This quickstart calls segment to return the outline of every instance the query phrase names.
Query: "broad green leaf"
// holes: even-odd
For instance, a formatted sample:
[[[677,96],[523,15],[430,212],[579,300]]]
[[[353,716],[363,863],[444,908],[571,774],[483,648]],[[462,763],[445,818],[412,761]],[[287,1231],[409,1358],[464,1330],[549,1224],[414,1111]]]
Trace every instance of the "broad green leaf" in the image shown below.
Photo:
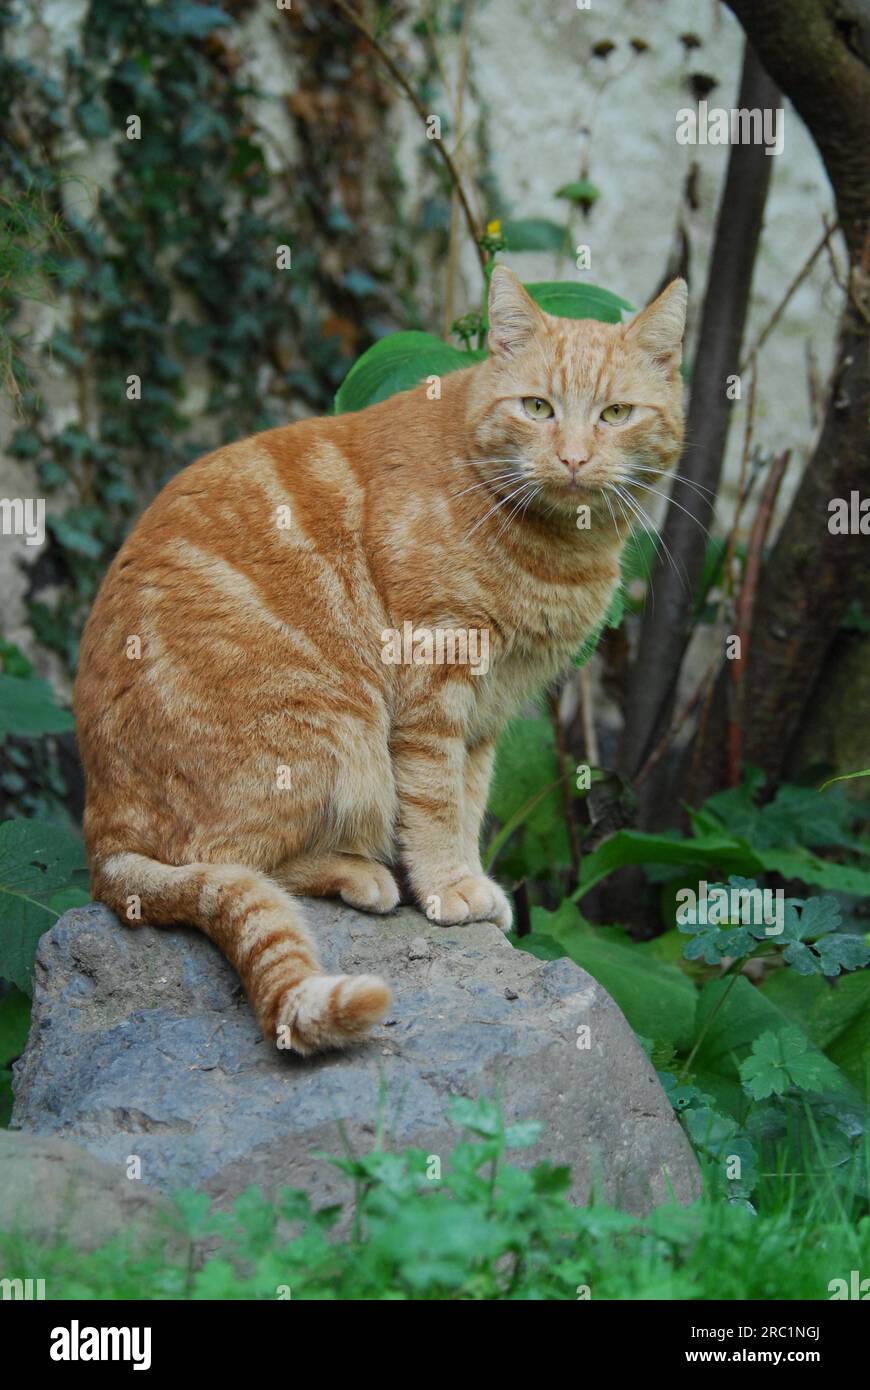
[[[545,312],[554,316],[572,319],[592,319],[613,324],[622,322],[622,311],[632,311],[634,305],[609,291],[590,284],[566,281],[528,283],[524,288]]]
[[[524,950],[541,960],[550,960],[564,958],[566,952],[560,943],[545,933],[533,931],[521,937],[513,933],[508,934],[508,939],[515,948]]]
[[[429,333],[410,330],[386,336],[371,346],[350,369],[335,398],[335,413],[360,410],[416,385],[429,376],[444,376],[453,371],[472,366],[486,358],[485,350],[466,351],[455,348]],[[556,316],[577,319],[589,318],[611,323],[621,323],[622,311],[633,307],[629,302],[602,288],[581,283],[556,281],[529,284],[524,287],[546,312]]]
[[[727,550],[727,543],[726,539],[710,537],[706,542],[703,566],[697,582],[693,604],[692,622],[696,623],[712,619],[714,613],[708,613],[708,597],[710,590],[720,583]]]
[[[21,737],[30,737],[50,733],[68,732],[74,728],[74,721],[71,714],[57,705],[55,693],[49,683],[35,677],[22,678],[0,673],[0,739],[10,734]]]
[[[566,248],[566,228],[546,218],[510,219],[502,223],[502,232],[509,252],[534,251],[560,251]]]
[[[787,784],[780,787],[770,802],[760,805],[755,802],[763,788],[764,776],[755,769],[750,772],[742,785],[716,794],[708,799],[701,812],[692,812],[693,823],[699,828],[699,818],[703,818],[703,828],[709,828],[711,816],[724,829],[736,837],[748,840],[758,853],[769,850],[778,852],[792,850],[807,853],[806,847],[841,847],[870,853],[870,845],[852,832],[852,827],[861,815],[860,809],[841,789],[823,798],[812,788]]]
[[[699,993],[694,1029],[695,1039],[701,1038],[691,1070],[691,1078],[703,1091],[711,1093],[723,1108],[734,1111],[740,1108],[739,1066],[758,1037],[767,1032],[778,1033],[793,1026],[783,1013],[742,975],[708,982]],[[847,1087],[847,1079],[820,1051],[813,1049],[827,1089],[837,1091]]]
[[[870,971],[863,970],[851,975],[842,975],[831,983],[818,974],[803,977],[791,970],[783,969],[772,974],[761,987],[763,992],[782,1012],[801,1026],[815,1045],[823,1050],[870,1103]]]
[[[811,1049],[808,1039],[798,1028],[788,1027],[775,1032],[769,1030],[753,1041],[750,1055],[741,1062],[739,1070],[743,1086],[756,1101],[774,1094],[783,1095],[790,1089],[819,1092],[826,1088],[827,1076],[822,1055]]]
[[[870,896],[870,871],[823,859],[810,851],[798,848],[792,850],[760,849],[750,831],[746,840],[715,831],[712,820],[705,823],[711,827],[706,833],[683,839],[672,836],[625,830],[618,832],[584,859],[580,886],[575,895],[577,901],[598,882],[624,864],[649,864],[697,865],[705,871],[698,876],[712,881],[721,871],[741,874],[755,878],[766,872],[777,872],[787,879],[799,879],[808,884],[865,897]],[[700,828],[696,812],[695,825]]]
[[[635,1032],[657,1041],[668,1042],[679,1049],[687,1046],[692,1034],[696,1003],[696,990],[683,971],[640,954],[633,945],[627,944],[623,933],[617,929],[595,928],[585,922],[574,905],[566,900],[554,914],[536,907],[532,914],[534,932],[549,936],[561,945],[567,955],[596,979],[617,1003]]]
[[[0,1001],[0,1067],[6,1067],[20,1056],[24,1049],[29,1031],[31,1010],[31,1002],[28,996],[13,985]]]
[[[727,1116],[706,1106],[699,1106],[685,1110],[685,1125],[695,1145],[715,1156],[719,1154],[722,1145],[735,1136],[738,1128],[737,1123],[731,1116]]]
[[[385,336],[370,347],[354,364],[336,394],[335,409],[337,413],[357,411],[413,387],[429,376],[443,376],[460,369],[472,366],[485,358],[485,352],[467,352],[453,347],[431,334],[417,331],[405,331]]]
[[[82,888],[85,875],[83,848],[78,838],[58,828],[27,820],[14,820],[0,824],[0,975],[14,982],[20,989],[29,994],[33,962],[39,939],[57,920],[60,913],[51,906],[51,900],[60,890],[72,887]]]
[[[26,1044],[30,1025],[31,1001],[27,996],[13,985],[0,1001],[0,1129],[8,1126],[13,1104],[11,1063],[21,1055]]]
[[[870,1008],[866,1004],[826,1049],[827,1055],[863,1096],[866,1104],[870,1106]],[[845,979],[843,984],[870,979],[865,971],[861,975]]]
[[[489,810],[505,826],[517,820],[517,831],[502,850],[499,859],[501,870],[517,877],[546,873],[569,866],[570,856],[564,817],[564,791],[560,780],[552,721],[542,715],[511,721],[498,744],[495,771],[489,797]]]
[[[8,1127],[13,1108],[12,1073],[10,1068],[0,1069],[0,1129]]]
[[[799,926],[799,937],[803,941],[816,939],[829,933],[838,931],[842,923],[842,915],[839,901],[834,896],[825,894],[806,899],[801,908]]]
[[[706,871],[699,877],[711,879],[714,869],[756,876],[762,871],[762,864],[749,845],[722,834],[683,839],[676,836],[658,835],[632,830],[621,830],[584,858],[580,886],[573,897],[578,901],[593,887],[617,869],[629,864],[647,864],[698,865]]]
[[[600,197],[600,190],[588,180],[577,180],[562,185],[556,192],[556,197],[565,199],[585,208],[591,207]]]
[[[841,971],[856,970],[870,964],[870,950],[859,936],[843,933],[833,933],[816,941],[813,948],[819,955],[822,973],[828,976],[835,976]]]
[[[826,860],[808,850],[796,849],[792,850],[764,850],[759,852],[758,858],[764,870],[781,874],[786,879],[796,878],[806,883],[834,891],[870,898],[870,872],[861,868]]]

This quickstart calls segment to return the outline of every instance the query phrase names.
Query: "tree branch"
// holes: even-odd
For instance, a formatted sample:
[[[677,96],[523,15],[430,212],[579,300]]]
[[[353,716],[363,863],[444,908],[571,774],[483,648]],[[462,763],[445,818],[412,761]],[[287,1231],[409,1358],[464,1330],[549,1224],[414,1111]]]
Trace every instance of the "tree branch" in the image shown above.
[[[645,613],[637,659],[630,677],[620,767],[629,778],[639,769],[669,724],[681,664],[691,632],[693,588],[704,562],[706,530],[712,515],[711,496],[717,492],[730,420],[731,403],[726,394],[727,378],[737,373],[754,263],[773,160],[760,145],[732,145],[722,192],[694,367],[686,433],[687,444],[679,470],[700,489],[675,480],[671,495],[679,505],[669,507],[663,533],[663,551],[678,555],[686,577],[667,568],[661,555],[654,574],[655,604]],[[748,44],[745,50],[738,102],[741,108],[777,108],[780,95]],[[647,778],[641,803],[641,821],[648,824],[661,802],[660,778]]]
[[[344,17],[368,43],[395,81],[411,102],[424,126],[428,126],[430,116],[398,64],[361,17],[346,0],[334,0],[335,5]],[[474,242],[481,267],[484,271],[488,263],[488,254],[480,244],[482,230],[478,225],[466,196],[458,169],[449,151],[441,140],[431,141],[444,165],[460,203],[470,233]]]

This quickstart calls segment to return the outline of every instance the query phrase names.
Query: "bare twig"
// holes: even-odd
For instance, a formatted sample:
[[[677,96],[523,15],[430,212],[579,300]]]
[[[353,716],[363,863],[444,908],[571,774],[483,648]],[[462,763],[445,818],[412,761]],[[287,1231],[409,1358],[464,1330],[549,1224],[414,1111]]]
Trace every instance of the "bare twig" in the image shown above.
[[[741,361],[738,369],[742,374],[757,357],[770,335],[777,325],[794,294],[809,274],[823,250],[829,246],[831,238],[840,225],[835,221],[832,225],[826,227],[823,235],[811,252],[806,261],[790,283],[776,308],[752,346]]]
[[[633,780],[635,787],[640,786],[659,763],[672,744],[682,728],[712,688],[717,673],[721,665],[721,655],[718,651],[704,676],[687,702],[676,715],[662,737],[649,755]]]
[[[428,126],[430,116],[398,64],[361,17],[346,0],[334,0],[335,5],[341,13],[368,43],[412,104],[424,125]],[[481,268],[485,270],[489,258],[488,253],[480,244],[481,230],[475,219],[464,190],[459,172],[451,155],[442,141],[438,139],[432,142],[445,167],[460,203],[470,234],[475,244]]]
[[[443,328],[446,337],[455,316],[454,310],[456,283],[459,260],[459,227],[460,205],[458,191],[454,188],[451,200],[449,239],[447,260]],[[456,93],[453,108],[454,128],[457,134],[457,143],[454,153],[456,160],[460,157],[460,146],[463,136],[463,117],[468,55],[468,45],[471,8],[470,0],[464,0],[459,47]],[[430,37],[444,85],[449,95],[449,87],[442,69],[430,20]]]

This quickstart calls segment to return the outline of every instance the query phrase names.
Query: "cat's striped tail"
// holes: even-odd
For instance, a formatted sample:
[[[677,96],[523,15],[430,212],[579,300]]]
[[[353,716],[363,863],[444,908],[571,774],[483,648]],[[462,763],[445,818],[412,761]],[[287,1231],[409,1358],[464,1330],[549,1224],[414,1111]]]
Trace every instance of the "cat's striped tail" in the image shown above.
[[[236,865],[203,862],[174,867],[133,852],[93,857],[92,870],[93,893],[130,925],[195,925],[214,942],[236,970],[266,1038],[304,1055],[353,1043],[384,1015],[392,999],[386,983],[372,975],[328,975],[323,972],[295,900],[264,874]]]

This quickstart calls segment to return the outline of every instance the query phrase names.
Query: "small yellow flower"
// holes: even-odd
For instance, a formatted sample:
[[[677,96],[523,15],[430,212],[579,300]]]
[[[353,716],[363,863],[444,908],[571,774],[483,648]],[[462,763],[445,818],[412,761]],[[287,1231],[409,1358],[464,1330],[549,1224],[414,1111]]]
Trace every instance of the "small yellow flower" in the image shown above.
[[[487,223],[486,230],[487,234],[493,236],[497,236],[501,235],[501,219],[496,219]]]

